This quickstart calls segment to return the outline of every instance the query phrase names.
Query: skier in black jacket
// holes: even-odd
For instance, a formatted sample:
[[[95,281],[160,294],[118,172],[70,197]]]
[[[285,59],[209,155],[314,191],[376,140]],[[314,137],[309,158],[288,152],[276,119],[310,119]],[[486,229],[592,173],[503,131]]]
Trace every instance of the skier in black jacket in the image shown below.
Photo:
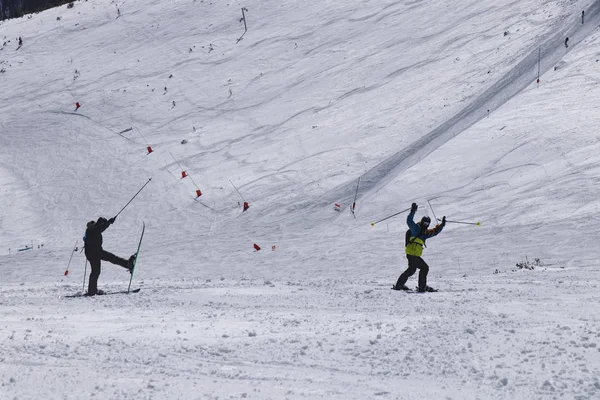
[[[97,281],[101,272],[101,260],[107,261],[114,264],[119,265],[127,269],[131,273],[134,265],[135,255],[132,255],[128,260],[118,257],[113,254],[106,251],[102,248],[103,239],[102,234],[107,228],[115,222],[115,217],[107,220],[101,216],[97,221],[91,221],[87,223],[87,227],[84,238],[85,246],[85,255],[91,266],[91,273],[90,273],[87,296],[93,296],[97,294],[103,294],[103,292],[97,290]]]

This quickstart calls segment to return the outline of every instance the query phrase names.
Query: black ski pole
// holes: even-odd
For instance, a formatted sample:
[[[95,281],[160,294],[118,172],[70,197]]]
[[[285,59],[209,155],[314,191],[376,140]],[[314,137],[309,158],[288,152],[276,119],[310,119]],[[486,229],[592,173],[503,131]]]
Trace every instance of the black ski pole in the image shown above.
[[[479,222],[470,222],[458,221],[446,220],[446,222],[451,223],[464,224],[480,226],[482,224]],[[438,219],[436,220],[440,221],[442,220]]]
[[[87,271],[87,259],[86,257],[85,264],[84,272],[83,285],[82,292],[85,293],[85,283]]]
[[[151,180],[153,178],[149,178],[149,179],[142,187],[129,201],[115,216],[114,218],[115,218],[130,204],[133,200],[145,187]]]
[[[371,223],[371,226],[374,226],[376,224],[386,220],[400,214],[411,210],[411,208],[407,208],[409,209],[403,210],[401,211],[389,216],[378,221],[374,222]]]

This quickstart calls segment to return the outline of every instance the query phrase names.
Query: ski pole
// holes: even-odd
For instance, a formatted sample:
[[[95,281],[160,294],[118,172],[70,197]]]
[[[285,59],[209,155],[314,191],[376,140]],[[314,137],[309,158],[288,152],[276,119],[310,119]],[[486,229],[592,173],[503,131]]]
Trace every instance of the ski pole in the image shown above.
[[[435,215],[434,211],[428,199],[427,202],[432,212],[434,219],[437,220],[437,219]]]
[[[128,284],[127,294],[128,292],[129,294],[132,281],[133,275],[135,271],[135,267],[137,263],[137,258],[138,258],[141,246],[142,239],[145,231],[145,223],[144,221],[141,236],[138,246],[135,256],[135,260],[133,262],[133,267],[131,271],[129,285]]]
[[[451,223],[463,224],[474,225],[480,226],[482,224],[479,222],[470,222],[458,221],[446,220],[446,222]],[[442,220],[438,219],[436,220],[440,221]]]
[[[153,178],[149,178],[149,179],[142,187],[129,201],[117,214],[114,218],[115,218],[130,204],[133,200],[145,187],[151,180]]]
[[[69,273],[69,269],[70,265],[73,255],[73,254],[76,250],[77,245],[78,241],[78,239],[77,239],[69,260],[67,268],[64,274],[66,276],[68,276]]]
[[[403,210],[387,217],[375,222],[373,222],[372,221],[371,226],[374,226],[376,224],[386,220],[400,214],[411,210],[411,208],[409,208],[404,210]]]
[[[87,256],[86,258],[84,271],[83,284],[82,292],[85,293],[85,283],[87,271]]]

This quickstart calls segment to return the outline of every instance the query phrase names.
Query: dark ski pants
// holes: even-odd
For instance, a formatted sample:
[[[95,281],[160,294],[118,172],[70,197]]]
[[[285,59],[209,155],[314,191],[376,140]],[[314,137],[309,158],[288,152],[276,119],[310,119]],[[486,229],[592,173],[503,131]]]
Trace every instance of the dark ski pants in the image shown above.
[[[127,268],[128,261],[102,249],[97,252],[86,252],[86,259],[90,262],[91,270],[90,277],[89,275],[88,293],[92,294],[97,292],[97,282],[101,272],[101,262],[102,260]]]
[[[418,268],[420,270],[419,275],[419,281],[418,286],[423,289],[427,283],[427,278],[429,267],[422,258],[417,256],[407,255],[408,263],[408,268],[400,276],[397,281],[396,287],[398,288],[406,284],[408,278],[412,276]]]

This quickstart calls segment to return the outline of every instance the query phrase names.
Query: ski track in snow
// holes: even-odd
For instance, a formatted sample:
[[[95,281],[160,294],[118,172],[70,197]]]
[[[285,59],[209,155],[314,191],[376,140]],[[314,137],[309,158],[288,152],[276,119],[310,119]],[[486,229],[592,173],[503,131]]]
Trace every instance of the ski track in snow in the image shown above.
[[[600,124],[598,2],[553,0],[500,1],[320,2],[305,4],[269,0],[242,4],[200,1],[133,0],[117,5],[101,0],[91,0],[0,23],[0,40],[9,40],[0,54],[0,170],[0,399],[207,399],[565,399],[590,400],[600,398],[599,320],[594,311],[599,300],[597,246],[600,188],[597,128]],[[133,287],[142,287],[141,293],[90,298],[64,298],[82,290],[84,254],[74,253],[68,276],[63,276],[74,243],[90,218],[114,215],[150,176],[154,179],[104,236],[104,248],[121,256],[132,254],[143,220],[147,228]],[[429,199],[438,217],[483,222],[478,228],[448,224],[441,235],[429,241],[424,257],[430,266],[429,284],[442,290],[436,294],[399,293],[389,289],[406,266],[402,245],[406,228],[403,215],[371,228],[369,223],[419,202],[419,216],[427,212]],[[358,177],[367,175],[399,151],[445,130],[455,120],[458,133],[413,153],[419,162],[386,166],[377,180],[363,179],[355,220],[346,210]],[[501,98],[491,97],[506,82],[524,83],[525,72],[535,64],[531,49],[544,44],[541,85],[530,84]],[[99,287],[108,291],[125,289],[130,276],[121,268],[104,263]],[[195,185],[182,174],[171,153],[203,190],[202,205],[194,200]],[[526,259],[543,261],[535,271],[514,271],[514,264]],[[240,7],[248,7],[249,32],[236,44],[242,30]],[[230,179],[251,204],[245,214]],[[583,7],[589,19],[581,30],[577,22]],[[484,99],[494,112],[480,119]],[[330,202],[342,202],[343,213],[332,211]],[[570,51],[562,47],[564,34],[570,36]],[[33,241],[33,251],[14,252]],[[18,36],[24,37],[23,47],[14,52]],[[472,104],[473,120],[465,119]]]
[[[78,393],[71,398],[99,397],[117,399],[134,397],[151,398],[379,398],[417,399],[422,398],[563,398],[593,399],[600,394],[600,356],[600,320],[581,301],[598,302],[598,281],[585,281],[581,272],[545,268],[535,271],[508,272],[479,279],[476,285],[466,278],[442,280],[444,291],[432,294],[394,292],[386,282],[366,281],[348,283],[332,280],[313,281],[199,280],[145,281],[139,294],[70,299],[59,296],[79,290],[73,285],[6,286],[2,288],[1,359],[0,391],[4,398],[33,398],[39,389],[30,382],[61,382],[45,395],[61,398],[62,387],[77,387]],[[568,306],[569,316],[557,310]]]

